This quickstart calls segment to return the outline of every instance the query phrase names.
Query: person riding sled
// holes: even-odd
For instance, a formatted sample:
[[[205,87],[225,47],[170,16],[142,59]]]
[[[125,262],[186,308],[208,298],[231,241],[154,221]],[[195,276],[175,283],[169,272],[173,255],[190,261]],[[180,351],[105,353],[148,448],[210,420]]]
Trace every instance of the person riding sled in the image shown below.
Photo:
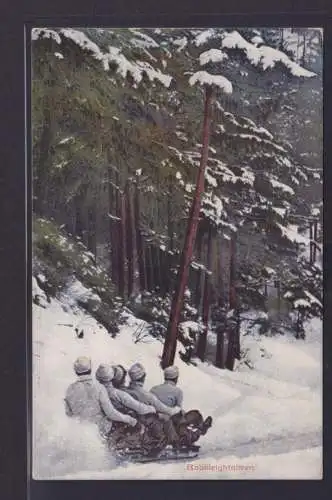
[[[140,416],[145,415],[150,415],[157,412],[154,407],[140,402],[124,391],[119,389],[114,386],[115,370],[112,366],[105,364],[100,364],[95,375],[98,382],[104,386],[107,392],[109,398],[113,406],[120,412],[124,414],[129,415],[140,421]],[[143,431],[140,426],[130,428],[125,422],[117,422],[113,424],[110,436],[111,445],[115,447],[139,447],[141,443],[141,435]]]
[[[129,415],[124,414],[120,412],[114,407],[109,398],[105,387],[97,383],[92,379],[91,372],[91,362],[90,358],[84,357],[78,357],[74,363],[74,371],[79,378],[68,387],[65,396],[65,411],[68,416],[76,418],[82,421],[92,422],[98,426],[99,431],[104,438],[110,433],[115,422],[120,422],[130,427],[134,428],[137,424],[137,419]]]
[[[114,372],[114,376],[112,382],[113,386],[118,389],[124,390],[126,381],[127,371],[122,365],[115,365],[114,367],[113,365]]]
[[[180,412],[181,408],[176,406],[170,407],[164,404],[153,394],[144,388],[144,385],[146,377],[146,371],[142,364],[136,362],[128,371],[130,382],[128,386],[125,390],[133,397],[142,403],[152,405],[156,411],[156,415],[148,415],[142,420],[148,431],[148,446],[151,446],[151,443],[154,442],[154,449],[157,450],[161,449],[169,444],[174,447],[178,447],[178,435],[173,425],[172,417]]]
[[[179,442],[181,446],[190,446],[198,440],[202,434],[204,436],[212,424],[212,417],[208,416],[204,421],[202,414],[197,410],[191,410],[187,412],[183,410],[171,418],[179,438]],[[164,383],[151,388],[151,393],[155,395],[162,403],[170,407],[182,407],[183,401],[183,391],[177,386],[179,375],[179,371],[177,367],[172,365],[164,369]]]

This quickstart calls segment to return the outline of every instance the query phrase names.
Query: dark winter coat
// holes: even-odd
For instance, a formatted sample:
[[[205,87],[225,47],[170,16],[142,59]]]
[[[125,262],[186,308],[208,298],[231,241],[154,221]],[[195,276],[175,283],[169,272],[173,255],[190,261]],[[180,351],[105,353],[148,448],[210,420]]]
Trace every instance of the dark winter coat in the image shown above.
[[[166,381],[162,384],[152,387],[151,392],[164,404],[170,407],[176,407],[174,406],[182,407],[183,398],[183,394],[182,390],[178,387],[176,385],[173,381],[169,380],[170,381]]]

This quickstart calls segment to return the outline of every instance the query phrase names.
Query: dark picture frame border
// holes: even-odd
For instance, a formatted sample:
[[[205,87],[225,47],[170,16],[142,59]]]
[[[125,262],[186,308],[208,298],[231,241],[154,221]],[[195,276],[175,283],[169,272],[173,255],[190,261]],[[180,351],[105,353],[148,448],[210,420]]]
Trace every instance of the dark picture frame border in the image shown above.
[[[329,227],[329,193],[332,189],[331,174],[327,168],[332,136],[331,118],[332,72],[331,66],[332,43],[331,15],[325,1],[303,2],[298,7],[295,2],[280,0],[277,5],[279,12],[260,1],[248,3],[234,0],[227,6],[212,2],[212,12],[208,12],[210,2],[182,2],[175,6],[168,2],[167,10],[151,1],[144,2],[145,14],[141,4],[116,1],[112,4],[113,12],[107,2],[99,7],[76,2],[69,5],[61,1],[48,5],[34,0],[23,14],[10,13],[1,32],[7,57],[3,61],[3,75],[0,97],[2,106],[1,121],[2,156],[0,170],[0,276],[1,374],[2,390],[0,461],[1,497],[5,499],[29,498],[33,500],[118,497],[125,498],[175,498],[230,497],[242,495],[246,498],[285,497],[293,498],[325,498],[328,490],[331,443],[330,425],[331,417],[331,372],[329,360],[332,351],[331,336],[325,333],[323,342],[324,396],[324,479],[320,481],[279,481],[235,480],[227,481],[205,480],[77,481],[36,481],[31,479],[31,345],[31,316],[32,308],[31,285],[31,179],[30,116],[30,31],[33,26],[80,26],[84,25],[113,27],[182,26],[324,26],[324,307],[324,331],[328,333],[331,312],[330,269],[329,262],[332,242]]]

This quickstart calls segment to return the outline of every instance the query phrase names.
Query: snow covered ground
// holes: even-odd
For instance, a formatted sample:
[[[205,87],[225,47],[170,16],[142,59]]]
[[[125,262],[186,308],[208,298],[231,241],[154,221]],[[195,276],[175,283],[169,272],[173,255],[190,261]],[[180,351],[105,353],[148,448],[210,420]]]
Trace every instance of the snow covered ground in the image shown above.
[[[68,305],[70,301],[65,296],[62,301],[52,300],[50,304],[44,302],[45,308],[34,305],[33,316],[33,477],[37,479],[142,479],[269,479],[320,479],[322,475],[322,352],[321,323],[317,320],[310,322],[306,329],[307,337],[305,341],[285,337],[262,338],[259,343],[268,355],[263,358],[256,356],[253,370],[241,365],[234,373],[199,362],[198,367],[185,365],[177,355],[176,363],[180,369],[179,384],[184,392],[184,409],[199,408],[204,416],[213,415],[214,423],[208,434],[200,439],[201,455],[192,461],[161,464],[131,464],[117,465],[114,458],[104,448],[93,426],[75,423],[64,414],[63,398],[67,386],[74,380],[73,361],[77,356],[87,355],[92,358],[94,370],[102,362],[129,366],[136,361],[142,362],[147,369],[146,387],[150,387],[163,379],[159,364],[163,344],[154,339],[146,338],[134,344],[133,333],[142,322],[131,316],[116,338],[111,338],[95,320],[78,309],[74,311]],[[73,329],[78,326],[84,329],[84,338],[78,339]],[[252,353],[257,349],[257,342],[245,336],[243,342],[252,344]],[[43,294],[34,281],[34,293]]]

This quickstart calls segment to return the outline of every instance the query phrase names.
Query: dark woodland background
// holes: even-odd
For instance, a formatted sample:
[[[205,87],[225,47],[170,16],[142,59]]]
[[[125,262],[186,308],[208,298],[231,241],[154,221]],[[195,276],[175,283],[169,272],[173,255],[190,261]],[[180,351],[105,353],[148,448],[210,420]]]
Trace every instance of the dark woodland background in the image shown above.
[[[55,295],[63,291],[73,276],[102,297],[102,306],[90,300],[81,304],[116,336],[121,310],[126,307],[151,324],[151,335],[164,337],[200,160],[204,105],[203,90],[188,84],[189,75],[199,69],[197,61],[201,51],[220,47],[220,37],[236,29],[244,39],[259,46],[258,37],[316,75],[311,78],[296,78],[280,63],[270,69],[254,68],[241,49],[227,49],[228,59],[209,68],[233,81],[233,93],[228,96],[217,90],[213,109],[209,154],[199,226],[181,321],[190,321],[190,334],[180,330],[180,339],[186,347],[224,367],[228,360],[220,345],[210,353],[208,346],[199,347],[198,334],[209,324],[222,344],[246,317],[246,312],[256,310],[259,318],[247,323],[249,328],[258,321],[261,333],[271,334],[292,328],[297,336],[303,335],[302,324],[308,316],[321,316],[322,286],[321,252],[322,236],[322,83],[323,35],[319,28],[256,28],[211,29],[204,43],[199,42],[203,29],[116,29],[34,30],[32,46],[33,273],[47,294]],[[304,252],[299,242],[293,241],[294,228],[310,240],[308,252]],[[110,45],[117,55],[105,70],[100,54],[106,53]],[[137,83],[131,65],[142,63],[148,68]],[[164,74],[173,76],[170,85],[165,84]],[[238,345],[233,356],[241,357],[241,349]],[[47,278],[45,283],[38,278],[41,271]]]

